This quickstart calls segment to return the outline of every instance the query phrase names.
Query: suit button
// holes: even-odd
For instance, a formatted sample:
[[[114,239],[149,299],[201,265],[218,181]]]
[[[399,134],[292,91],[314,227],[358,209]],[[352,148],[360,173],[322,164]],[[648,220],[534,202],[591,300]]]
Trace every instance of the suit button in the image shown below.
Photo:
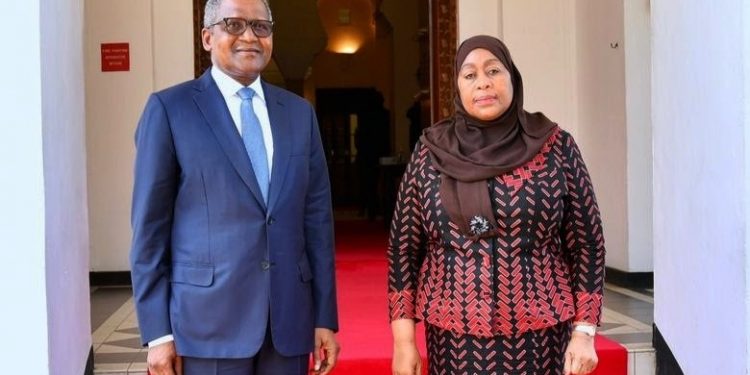
[[[261,263],[261,267],[264,271],[269,269],[270,267],[270,262],[266,261],[262,261]]]
[[[267,224],[270,225],[271,225],[275,223],[275,219],[273,217],[269,217],[268,219],[267,217]]]

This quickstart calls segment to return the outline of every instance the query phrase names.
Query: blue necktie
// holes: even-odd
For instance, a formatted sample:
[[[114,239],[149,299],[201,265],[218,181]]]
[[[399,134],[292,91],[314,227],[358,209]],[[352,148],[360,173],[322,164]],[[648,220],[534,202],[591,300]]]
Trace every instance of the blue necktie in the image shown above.
[[[242,139],[248,154],[265,203],[267,203],[268,190],[269,186],[269,176],[267,154],[260,123],[254,112],[252,104],[252,99],[255,93],[251,88],[246,87],[239,90],[238,94],[242,100],[241,107],[241,119]]]

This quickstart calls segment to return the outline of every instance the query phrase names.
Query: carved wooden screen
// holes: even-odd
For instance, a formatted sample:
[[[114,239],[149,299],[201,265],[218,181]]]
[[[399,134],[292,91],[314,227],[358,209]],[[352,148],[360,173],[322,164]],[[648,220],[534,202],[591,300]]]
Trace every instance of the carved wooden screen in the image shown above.
[[[430,9],[431,63],[431,89],[432,119],[433,123],[453,114],[454,110],[453,102],[455,81],[453,67],[453,60],[457,44],[457,0],[430,0]]]

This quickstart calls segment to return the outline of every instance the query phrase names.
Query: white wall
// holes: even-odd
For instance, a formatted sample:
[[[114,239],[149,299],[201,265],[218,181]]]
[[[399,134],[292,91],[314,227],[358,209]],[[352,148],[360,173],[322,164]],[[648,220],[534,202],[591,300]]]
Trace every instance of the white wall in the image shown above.
[[[739,0],[706,3],[699,0],[663,0],[652,2],[652,90],[654,161],[654,230],[655,322],[685,374],[746,374],[748,370],[748,223],[750,216],[748,208],[750,165],[748,154],[750,123],[749,98],[750,46],[747,26],[750,19],[747,2]]]
[[[624,39],[623,46],[625,54],[625,99],[627,143],[627,229],[627,267],[621,270],[632,272],[653,272],[653,222],[652,217],[653,173],[651,107],[651,51],[650,0],[624,0]]]
[[[83,0],[66,0],[62,1],[44,1],[41,10],[41,42],[42,112],[44,156],[44,174],[46,225],[46,278],[50,374],[83,374],[92,344],[90,316],[88,223],[86,189],[85,117],[83,53]]]
[[[40,68],[40,5],[38,0],[14,2],[12,7],[5,7],[5,27],[14,33],[13,37],[6,38],[4,48],[8,51],[13,51],[12,58],[0,58],[0,69],[5,73],[0,90],[0,111],[3,115],[3,120],[0,124],[0,175],[4,176],[3,192],[0,196],[0,238],[0,264],[6,265],[0,275],[0,293],[3,297],[3,307],[0,311],[0,328],[3,338],[0,342],[0,360],[6,373],[46,374],[48,369],[47,324],[45,281],[45,212],[42,149],[42,119],[41,106],[42,98]]]
[[[129,271],[128,256],[131,241],[130,220],[134,150],[133,138],[136,125],[148,96],[152,92],[193,77],[192,16],[192,2],[179,0],[138,0],[122,1],[90,0],[85,2],[86,54],[86,118],[88,158],[88,178],[91,255],[90,267],[92,271]],[[130,42],[130,72],[100,72],[100,44],[108,42]]]
[[[5,299],[0,314],[3,339],[0,344],[0,361],[3,365],[3,373],[46,374],[83,374],[91,345],[89,314],[87,229],[83,124],[82,15],[82,0],[67,0],[63,2],[39,1],[17,2],[6,10],[6,26],[11,30],[24,30],[7,39],[5,47],[13,51],[13,58],[0,60],[0,67],[6,74],[0,90],[0,109],[4,117],[0,132],[0,174],[9,177],[0,196],[0,237],[3,241],[0,262],[6,266],[0,277],[0,294]]]
[[[192,20],[193,14],[192,1],[180,0],[152,0],[153,49],[154,89],[157,90],[171,86],[194,77],[193,30]]]
[[[625,62],[623,40],[624,27],[623,0],[599,0],[595,2],[576,2],[576,21],[578,98],[579,114],[577,139],[592,178],[603,220],[607,250],[606,266],[629,271],[628,245],[627,152],[627,141],[625,103]],[[617,49],[610,46],[617,42]]]
[[[575,10],[574,3],[569,1],[525,0],[503,0],[502,5],[502,34],[515,63],[522,75],[524,83],[524,108],[531,112],[541,111],[575,136],[578,134],[578,121],[576,65]]]
[[[502,25],[502,8],[502,0],[458,0],[457,6],[458,8],[458,44],[471,36],[480,35],[491,35],[500,38],[503,36]]]

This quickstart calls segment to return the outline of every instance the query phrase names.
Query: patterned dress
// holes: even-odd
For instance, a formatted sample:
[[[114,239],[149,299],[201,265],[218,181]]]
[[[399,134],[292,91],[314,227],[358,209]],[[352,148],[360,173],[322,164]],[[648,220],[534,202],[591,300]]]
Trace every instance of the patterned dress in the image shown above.
[[[569,133],[557,128],[538,154],[523,166],[487,181],[497,225],[497,236],[475,241],[461,235],[457,226],[449,220],[440,200],[440,173],[434,168],[426,146],[417,144],[401,184],[391,228],[388,248],[389,270],[389,304],[391,321],[404,318],[426,322],[430,374],[561,374],[563,354],[570,334],[570,321],[583,321],[598,325],[601,313],[605,249],[599,212],[589,176],[577,146]]]

